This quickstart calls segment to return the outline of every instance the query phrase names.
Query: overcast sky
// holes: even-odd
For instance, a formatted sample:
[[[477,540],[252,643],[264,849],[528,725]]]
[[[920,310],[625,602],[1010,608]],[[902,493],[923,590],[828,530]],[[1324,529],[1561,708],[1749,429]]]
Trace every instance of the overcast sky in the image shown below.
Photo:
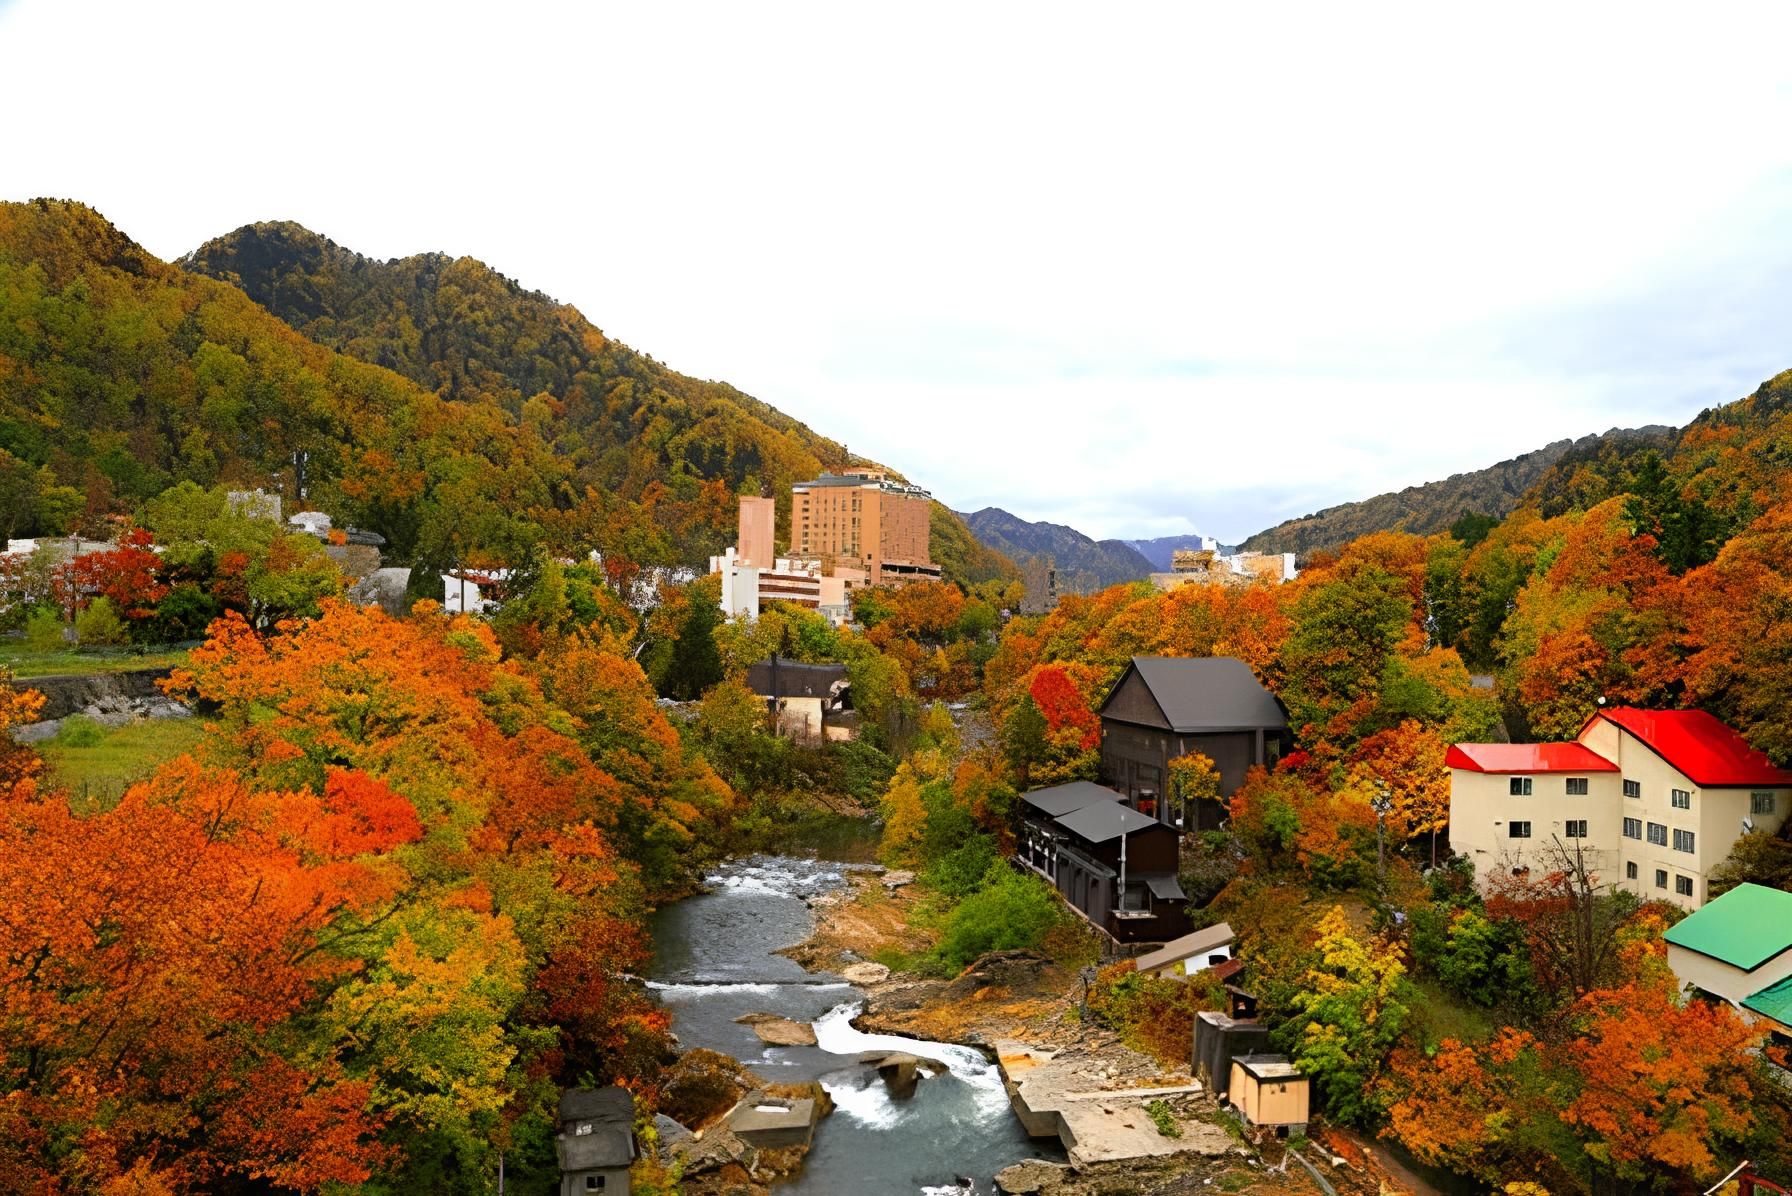
[[[0,198],[81,198],[166,259],[252,220],[291,219],[378,258],[435,250],[470,255],[577,306],[606,332],[686,373],[727,380],[913,478],[962,511],[991,504],[1105,537],[1201,531],[1234,540],[1290,515],[1483,466],[1565,436],[1689,417],[1792,365],[1792,90],[1787,84],[1788,6],[1491,6],[1231,5],[640,5],[154,4],[0,0]]]

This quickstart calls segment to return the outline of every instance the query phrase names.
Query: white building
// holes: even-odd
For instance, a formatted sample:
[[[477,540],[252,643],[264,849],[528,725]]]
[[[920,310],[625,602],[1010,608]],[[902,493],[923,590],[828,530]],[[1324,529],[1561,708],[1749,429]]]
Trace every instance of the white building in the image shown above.
[[[1456,851],[1472,860],[1482,880],[1498,871],[1552,867],[1562,851],[1579,848],[1600,879],[1640,895],[1697,910],[1706,900],[1706,879],[1744,834],[1777,832],[1792,807],[1792,773],[1776,767],[1721,721],[1698,710],[1653,711],[1621,707],[1601,711],[1589,719],[1574,742],[1543,744],[1458,744],[1445,757],[1452,774],[1449,840]]]

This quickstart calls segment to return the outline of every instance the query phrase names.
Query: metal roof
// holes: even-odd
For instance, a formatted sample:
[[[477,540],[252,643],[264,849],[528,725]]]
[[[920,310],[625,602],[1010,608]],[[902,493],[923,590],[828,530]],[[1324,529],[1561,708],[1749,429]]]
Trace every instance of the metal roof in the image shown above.
[[[633,1133],[634,1101],[626,1089],[612,1086],[601,1089],[575,1089],[566,1091],[561,1097],[559,1111],[562,1128],[557,1140],[562,1168],[568,1172],[628,1167],[636,1158],[636,1145]]]
[[[1742,1002],[1744,1008],[1777,1022],[1792,1029],[1792,977],[1788,977],[1751,995]]]
[[[1229,924],[1222,922],[1173,940],[1158,950],[1138,957],[1136,965],[1138,971],[1152,971],[1170,964],[1205,954],[1230,944],[1235,940],[1235,934]]]
[[[1140,656],[1132,658],[1129,669],[1137,672],[1176,734],[1267,728],[1282,729],[1288,727],[1286,711],[1243,661],[1232,657],[1181,658]]]
[[[1587,723],[1602,717],[1637,738],[1700,787],[1792,787],[1792,772],[1775,767],[1765,755],[1751,748],[1738,732],[1702,710],[1644,710],[1625,706],[1600,711]]]
[[[1057,824],[1087,842],[1098,843],[1141,830],[1164,826],[1158,820],[1118,803],[1097,802],[1072,811],[1055,819]]]
[[[751,665],[747,670],[746,683],[753,692],[763,697],[831,697],[836,684],[848,681],[844,664],[805,664],[775,657]],[[774,675],[778,692],[773,693]]]
[[[1021,797],[1024,803],[1051,817],[1056,817],[1101,801],[1124,801],[1123,796],[1113,790],[1088,781],[1077,781],[1031,791]]]
[[[1258,1080],[1292,1080],[1306,1078],[1285,1055],[1252,1055],[1234,1056],[1233,1061],[1243,1066],[1246,1071]]]
[[[1718,960],[1748,973],[1792,948],[1792,893],[1746,882],[1710,902],[1666,931],[1664,938],[1669,943]]]
[[[1447,751],[1445,764],[1450,768],[1492,774],[1583,773],[1619,771],[1619,767],[1580,742],[1536,744],[1456,744]]]

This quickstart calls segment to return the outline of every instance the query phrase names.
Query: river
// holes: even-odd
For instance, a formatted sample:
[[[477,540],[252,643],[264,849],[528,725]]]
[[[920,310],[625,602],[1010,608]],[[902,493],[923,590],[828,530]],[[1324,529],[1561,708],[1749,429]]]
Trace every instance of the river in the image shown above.
[[[806,939],[814,925],[804,899],[845,885],[844,864],[785,856],[760,856],[728,863],[706,879],[710,891],[669,905],[654,917],[656,955],[652,981],[684,1046],[714,1049],[745,1062],[758,1074],[776,1082],[820,1080],[837,1106],[820,1124],[802,1173],[776,1187],[781,1196],[935,1196],[967,1190],[954,1180],[969,1176],[980,1193],[992,1193],[994,1173],[1019,1159],[1056,1156],[1027,1138],[1010,1108],[997,1068],[974,1048],[861,1032],[852,1026],[864,994],[837,977],[809,973],[774,951]],[[856,1063],[859,1051],[903,1050],[938,1059],[952,1068],[949,1076],[923,1079],[912,1098],[894,1101],[875,1072]],[[763,1011],[814,1024],[816,1047],[768,1047],[734,1018]]]

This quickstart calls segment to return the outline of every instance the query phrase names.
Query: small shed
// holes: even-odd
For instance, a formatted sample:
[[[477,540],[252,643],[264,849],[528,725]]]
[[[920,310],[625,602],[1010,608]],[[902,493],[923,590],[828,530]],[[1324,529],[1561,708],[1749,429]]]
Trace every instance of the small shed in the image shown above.
[[[558,1196],[586,1196],[595,1192],[614,1196],[629,1193],[631,1167],[639,1153],[634,1133],[634,1106],[631,1094],[617,1085],[601,1089],[572,1089],[563,1093],[559,1108],[561,1128],[556,1140],[562,1173]]]
[[[1233,1058],[1227,1095],[1229,1101],[1249,1125],[1287,1127],[1294,1132],[1303,1131],[1309,1119],[1310,1081],[1284,1055],[1253,1054]]]
[[[829,737],[830,724],[851,708],[850,685],[845,665],[837,663],[813,664],[790,661],[773,654],[768,659],[749,666],[745,680],[749,688],[766,702],[778,733],[797,739],[817,742]]]
[[[1234,1058],[1264,1051],[1268,1044],[1268,1028],[1261,1023],[1248,1019],[1235,1019],[1221,1012],[1204,1011],[1197,1014],[1194,1026],[1191,1060],[1191,1074],[1217,1098],[1224,1098],[1229,1094]]]

